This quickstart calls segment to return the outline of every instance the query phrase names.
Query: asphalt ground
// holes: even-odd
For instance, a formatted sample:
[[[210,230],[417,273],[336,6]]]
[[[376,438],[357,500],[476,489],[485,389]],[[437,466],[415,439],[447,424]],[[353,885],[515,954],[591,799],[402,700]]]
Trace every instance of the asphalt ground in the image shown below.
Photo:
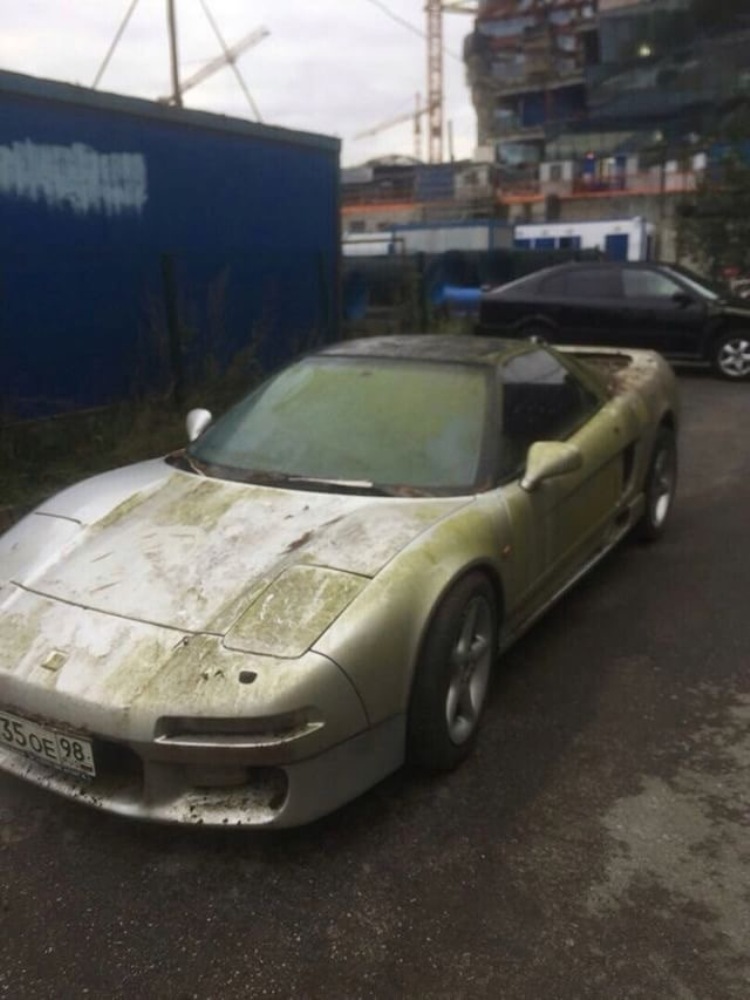
[[[748,1000],[750,983],[750,386],[724,384],[701,374],[682,373],[681,490],[668,535],[654,546],[625,543],[501,660],[477,754],[456,773],[436,780],[401,772],[331,817],[302,830],[262,834],[156,827],[108,817],[4,777],[0,778],[0,995],[13,1000],[86,997],[221,1000],[233,998],[497,998],[519,1000]]]

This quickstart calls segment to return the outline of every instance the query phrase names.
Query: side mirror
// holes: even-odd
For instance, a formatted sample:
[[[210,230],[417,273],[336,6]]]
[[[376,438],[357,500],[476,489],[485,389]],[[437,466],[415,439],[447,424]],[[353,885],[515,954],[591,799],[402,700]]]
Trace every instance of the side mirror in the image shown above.
[[[212,421],[212,416],[211,412],[205,409],[198,408],[192,410],[187,414],[186,421],[186,428],[188,439],[190,443],[194,442],[205,430]]]
[[[583,455],[578,448],[565,442],[541,441],[533,444],[529,450],[525,472],[521,482],[521,487],[528,492],[534,492],[543,481],[579,470],[583,465]]]

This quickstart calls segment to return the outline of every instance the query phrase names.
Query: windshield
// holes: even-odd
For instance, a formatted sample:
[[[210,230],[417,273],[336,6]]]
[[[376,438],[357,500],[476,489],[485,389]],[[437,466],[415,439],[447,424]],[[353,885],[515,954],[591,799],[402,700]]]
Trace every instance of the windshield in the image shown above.
[[[305,486],[340,484],[342,488],[397,487],[424,493],[470,491],[478,477],[487,404],[488,378],[485,369],[473,366],[380,359],[347,359],[318,356],[293,365],[245,399],[212,426],[188,449],[191,458],[208,467],[209,473],[230,478]]]
[[[712,301],[716,301],[727,294],[727,290],[715,285],[686,268],[673,265],[669,269],[694,291],[704,298]]]

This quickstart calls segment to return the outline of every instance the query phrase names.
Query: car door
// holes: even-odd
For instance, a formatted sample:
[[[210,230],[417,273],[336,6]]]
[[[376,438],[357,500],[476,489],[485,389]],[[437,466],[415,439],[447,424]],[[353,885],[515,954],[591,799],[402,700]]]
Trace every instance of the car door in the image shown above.
[[[624,310],[633,317],[633,334],[627,346],[654,349],[673,356],[693,356],[700,353],[706,310],[706,306],[697,295],[687,290],[671,276],[655,268],[636,267],[622,269]]]
[[[509,360],[502,368],[502,428],[499,442],[501,474],[506,481],[503,497],[513,529],[514,545],[509,570],[522,585],[517,588],[518,605],[511,613],[523,619],[563,588],[610,539],[623,491],[625,441],[619,423],[602,398],[556,355],[545,348],[537,348]],[[543,482],[531,493],[520,484],[530,446],[537,441],[568,441],[582,453],[581,468]],[[533,571],[524,573],[524,567],[511,565],[513,559],[524,560]]]
[[[613,345],[618,343],[622,324],[622,294],[617,269],[609,266],[573,265],[540,281],[538,295],[546,313],[557,327],[553,342],[568,344],[582,344]]]

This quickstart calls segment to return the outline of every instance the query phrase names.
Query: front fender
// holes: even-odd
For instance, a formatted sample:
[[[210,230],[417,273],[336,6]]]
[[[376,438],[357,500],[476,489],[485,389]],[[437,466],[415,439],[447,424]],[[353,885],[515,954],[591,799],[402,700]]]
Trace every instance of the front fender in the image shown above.
[[[314,646],[314,651],[333,659],[347,674],[363,700],[370,720],[374,724],[406,710],[413,674],[426,630],[441,599],[460,577],[477,566],[484,567],[501,591],[504,587],[500,555],[505,539],[510,539],[510,524],[505,506],[496,491],[479,497],[474,504],[439,524],[401,553],[352,603],[332,627]]]

